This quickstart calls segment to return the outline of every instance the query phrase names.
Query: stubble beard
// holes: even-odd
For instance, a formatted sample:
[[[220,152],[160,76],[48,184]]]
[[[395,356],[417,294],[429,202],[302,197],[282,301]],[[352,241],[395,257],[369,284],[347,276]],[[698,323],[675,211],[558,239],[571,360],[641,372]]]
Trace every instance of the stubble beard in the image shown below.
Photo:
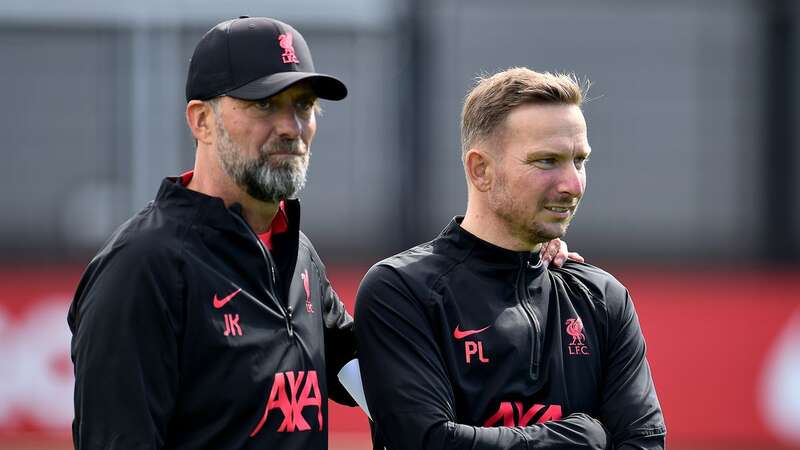
[[[251,159],[247,159],[242,149],[233,141],[219,119],[217,125],[218,138],[217,147],[217,152],[223,168],[236,185],[254,199],[265,202],[277,202],[284,199],[295,198],[305,185],[310,155],[310,151],[304,151],[305,144],[299,140],[289,140],[283,139],[264,144],[259,150],[258,157]],[[289,152],[301,154],[301,156],[283,159],[273,163],[270,159],[270,155],[278,152],[283,153]]]
[[[489,206],[492,211],[502,222],[511,236],[520,241],[531,246],[547,242],[553,239],[563,237],[566,233],[568,227],[577,209],[577,205],[568,221],[564,223],[556,223],[546,224],[536,219],[537,213],[545,208],[543,204],[536,205],[534,209],[517,199],[509,192],[507,179],[504,174],[498,173],[495,188],[489,192]],[[564,200],[556,203],[566,203]]]

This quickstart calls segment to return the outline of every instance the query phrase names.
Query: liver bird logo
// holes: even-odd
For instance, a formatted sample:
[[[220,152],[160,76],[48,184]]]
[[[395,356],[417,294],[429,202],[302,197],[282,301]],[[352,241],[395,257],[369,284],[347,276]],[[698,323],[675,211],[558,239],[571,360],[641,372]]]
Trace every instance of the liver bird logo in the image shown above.
[[[583,332],[584,327],[581,318],[571,318],[566,320],[566,333],[572,337],[572,341],[570,345],[584,345],[585,338],[585,334]]]
[[[293,53],[293,37],[291,33],[285,33],[287,34],[282,34],[278,36],[279,43],[280,47],[284,49],[285,50],[291,49]]]
[[[281,56],[284,63],[288,64],[292,63],[299,64],[299,61],[296,56],[295,51],[293,47],[293,35],[290,33],[287,33],[278,35],[279,45],[284,51]]]
[[[313,305],[311,300],[310,285],[309,277],[307,269],[302,273],[300,274],[303,284],[306,295],[306,309],[308,313],[314,313]]]

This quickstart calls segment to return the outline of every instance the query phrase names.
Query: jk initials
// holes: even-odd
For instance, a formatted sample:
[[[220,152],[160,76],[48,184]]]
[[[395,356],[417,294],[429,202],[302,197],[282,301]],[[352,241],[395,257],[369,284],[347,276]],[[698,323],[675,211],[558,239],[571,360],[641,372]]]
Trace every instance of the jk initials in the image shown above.
[[[242,330],[239,324],[239,320],[240,318],[239,314],[224,314],[224,316],[226,327],[224,334],[226,337],[230,335],[237,336],[242,336],[243,334]]]
[[[489,359],[484,357],[483,352],[482,341],[465,341],[465,355],[466,363],[470,365],[472,356],[478,354],[478,361],[481,363],[488,363]]]

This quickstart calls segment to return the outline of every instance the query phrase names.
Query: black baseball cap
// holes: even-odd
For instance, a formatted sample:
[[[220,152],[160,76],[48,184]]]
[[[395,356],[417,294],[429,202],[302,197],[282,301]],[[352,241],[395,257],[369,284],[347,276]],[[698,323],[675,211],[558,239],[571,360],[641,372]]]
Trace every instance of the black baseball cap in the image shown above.
[[[242,16],[218,24],[208,31],[197,45],[190,62],[186,86],[186,100],[207,100],[224,94],[235,98],[254,100],[272,96],[300,81],[307,80],[318,98],[330,100],[341,100],[347,96],[347,88],[341,81],[332,76],[315,72],[310,51],[302,35],[290,25],[271,18]]]

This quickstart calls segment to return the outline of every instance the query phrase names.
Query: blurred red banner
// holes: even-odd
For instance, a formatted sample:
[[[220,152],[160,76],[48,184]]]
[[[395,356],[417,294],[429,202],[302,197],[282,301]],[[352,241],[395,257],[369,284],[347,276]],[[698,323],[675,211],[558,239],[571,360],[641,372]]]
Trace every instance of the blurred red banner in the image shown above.
[[[678,446],[749,447],[800,447],[800,276],[800,271],[748,270],[623,269],[614,271],[632,293],[648,343],[648,356],[668,426],[668,443]],[[68,440],[72,411],[72,367],[69,357],[69,334],[65,316],[82,269],[74,267],[20,268],[0,268],[0,356],[4,362],[0,369],[0,440],[16,436]],[[368,439],[367,419],[359,409],[330,405],[331,441],[338,435]],[[367,267],[332,267],[328,275],[351,312],[357,286]]]

